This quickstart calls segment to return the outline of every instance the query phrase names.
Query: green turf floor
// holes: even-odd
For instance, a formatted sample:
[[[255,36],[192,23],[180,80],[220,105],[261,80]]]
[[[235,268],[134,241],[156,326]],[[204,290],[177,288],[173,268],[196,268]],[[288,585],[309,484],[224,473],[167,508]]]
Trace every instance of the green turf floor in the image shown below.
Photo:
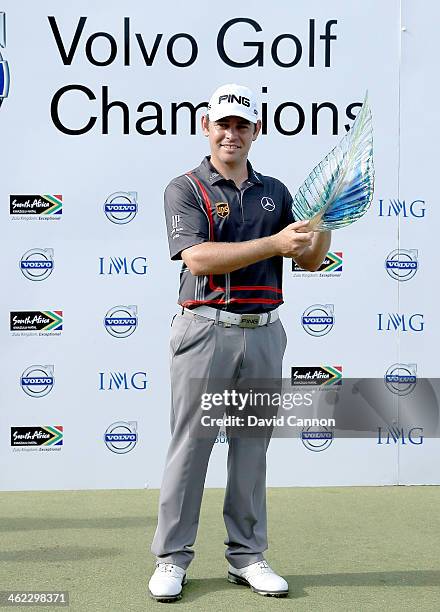
[[[171,604],[158,604],[146,596],[148,577],[153,565],[149,547],[155,527],[158,492],[154,490],[0,493],[0,590],[69,590],[71,609],[80,612],[111,610],[117,612],[174,609],[206,612],[271,610],[373,612],[383,611],[440,612],[440,487],[286,488],[268,489],[269,537],[270,547],[266,555],[268,561],[290,584],[289,599],[275,599],[258,596],[245,587],[229,584],[225,578],[227,566],[224,557],[224,525],[221,517],[223,490],[211,489],[205,491],[195,557],[188,573],[189,580],[181,601]],[[37,607],[41,611],[61,608]]]

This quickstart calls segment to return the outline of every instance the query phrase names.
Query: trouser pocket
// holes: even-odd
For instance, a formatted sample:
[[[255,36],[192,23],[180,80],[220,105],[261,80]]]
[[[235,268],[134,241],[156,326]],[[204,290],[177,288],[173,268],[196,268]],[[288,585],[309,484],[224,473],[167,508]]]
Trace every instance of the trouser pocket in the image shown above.
[[[170,342],[170,347],[173,354],[177,353],[181,347],[189,329],[193,323],[193,319],[182,315],[175,315],[172,322],[172,328]]]

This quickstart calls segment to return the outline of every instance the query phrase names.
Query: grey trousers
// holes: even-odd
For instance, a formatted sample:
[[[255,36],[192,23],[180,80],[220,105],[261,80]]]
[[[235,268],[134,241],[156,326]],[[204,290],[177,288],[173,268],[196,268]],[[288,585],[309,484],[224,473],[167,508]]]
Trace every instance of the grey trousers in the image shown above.
[[[240,379],[282,379],[282,360],[287,343],[286,335],[280,320],[254,329],[227,326],[187,312],[175,316],[172,326],[171,343],[171,439],[160,493],[158,523],[151,549],[158,561],[172,563],[186,569],[194,557],[193,545],[196,537],[204,485],[209,458],[217,434],[202,438],[194,436],[194,420],[200,413],[201,395],[211,389],[217,379],[227,379],[240,382]],[[229,440],[227,468],[227,484],[224,501],[223,514],[228,536],[225,541],[227,548],[225,555],[233,567],[239,569],[262,559],[267,546],[266,493],[266,453],[271,433],[264,437],[234,437]]]

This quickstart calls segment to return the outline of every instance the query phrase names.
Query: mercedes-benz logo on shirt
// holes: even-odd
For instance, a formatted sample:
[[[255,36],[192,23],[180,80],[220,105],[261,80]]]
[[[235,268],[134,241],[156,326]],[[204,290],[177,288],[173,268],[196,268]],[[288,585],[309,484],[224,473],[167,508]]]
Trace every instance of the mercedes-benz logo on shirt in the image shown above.
[[[263,208],[267,211],[271,212],[275,210],[275,204],[271,197],[264,196],[261,200],[261,204]]]

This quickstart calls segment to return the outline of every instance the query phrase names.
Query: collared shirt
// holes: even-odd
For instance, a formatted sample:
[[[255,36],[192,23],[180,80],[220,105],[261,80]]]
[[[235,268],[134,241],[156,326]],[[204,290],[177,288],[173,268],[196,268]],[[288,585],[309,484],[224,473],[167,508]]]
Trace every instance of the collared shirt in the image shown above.
[[[238,188],[232,180],[225,179],[212,165],[208,155],[197,168],[172,180],[165,190],[165,211],[171,260],[181,259],[182,250],[207,241],[225,242],[229,243],[246,241],[273,235],[295,220],[291,209],[292,198],[286,186],[277,179],[256,173],[248,161],[248,179]],[[179,304],[188,308],[206,305],[237,313],[258,313],[272,310],[283,302],[282,285],[282,275],[283,257],[277,256],[247,266],[227,274],[194,276],[183,262],[180,278]]]

